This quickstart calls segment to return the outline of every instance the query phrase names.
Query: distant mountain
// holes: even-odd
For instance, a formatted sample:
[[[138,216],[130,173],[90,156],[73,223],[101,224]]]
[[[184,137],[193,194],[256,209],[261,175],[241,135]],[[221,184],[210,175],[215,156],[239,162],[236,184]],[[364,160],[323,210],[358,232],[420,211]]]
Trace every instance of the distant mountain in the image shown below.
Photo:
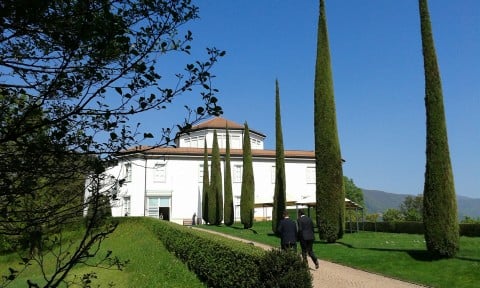
[[[398,209],[403,202],[406,196],[411,196],[413,195],[401,194],[397,194],[376,190],[371,190],[363,189],[364,201],[366,207],[367,213],[382,213],[386,210],[390,208]],[[465,215],[474,218],[480,217],[480,199],[473,198],[462,196],[457,195],[457,203],[458,209],[459,219],[463,219]]]

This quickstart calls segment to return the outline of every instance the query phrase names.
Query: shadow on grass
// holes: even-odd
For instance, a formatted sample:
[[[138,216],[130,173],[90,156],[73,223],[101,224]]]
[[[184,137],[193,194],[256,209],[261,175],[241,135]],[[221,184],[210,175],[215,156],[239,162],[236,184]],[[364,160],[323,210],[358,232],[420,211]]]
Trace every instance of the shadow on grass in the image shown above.
[[[339,241],[335,243],[344,246],[351,249],[358,249],[374,251],[387,252],[396,252],[405,253],[415,260],[425,262],[430,262],[447,259],[447,258],[435,256],[431,254],[425,250],[403,249],[379,248],[357,248],[350,244]],[[467,257],[458,256],[453,258],[457,259],[474,262],[480,262],[480,259],[471,258]],[[320,242],[323,244],[327,245],[330,243]]]

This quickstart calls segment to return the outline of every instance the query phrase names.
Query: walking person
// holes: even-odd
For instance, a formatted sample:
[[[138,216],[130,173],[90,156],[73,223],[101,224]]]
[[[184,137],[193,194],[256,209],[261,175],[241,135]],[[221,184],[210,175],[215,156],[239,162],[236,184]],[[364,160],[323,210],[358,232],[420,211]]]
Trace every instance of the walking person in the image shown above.
[[[295,251],[297,250],[297,246],[296,242],[297,238],[297,226],[295,222],[289,218],[288,210],[287,212],[286,209],[283,213],[283,217],[284,217],[279,223],[278,227],[278,231],[281,237],[281,246],[282,250],[285,250],[292,249]]]
[[[307,254],[310,256],[314,263],[317,270],[319,267],[319,262],[316,256],[313,251],[313,243],[315,239],[314,232],[314,228],[313,221],[309,217],[305,215],[304,211],[301,208],[298,212],[299,216],[297,220],[298,224],[298,232],[300,244],[302,252],[302,257],[305,262],[307,262]]]

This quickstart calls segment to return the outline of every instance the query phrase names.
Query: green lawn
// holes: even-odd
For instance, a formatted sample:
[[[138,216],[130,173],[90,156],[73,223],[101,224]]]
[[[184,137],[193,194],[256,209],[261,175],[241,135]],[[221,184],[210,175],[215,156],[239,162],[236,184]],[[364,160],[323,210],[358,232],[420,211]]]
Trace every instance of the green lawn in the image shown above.
[[[205,287],[186,266],[166,250],[162,244],[148,228],[149,221],[156,221],[152,219],[133,218],[122,222],[117,229],[102,245],[102,250],[99,252],[104,254],[107,249],[113,251],[114,255],[123,260],[129,260],[129,262],[123,271],[98,269],[87,267],[74,268],[71,275],[81,275],[94,270],[99,278],[93,282],[91,287],[108,287],[109,283],[113,283],[115,288],[146,287],[163,287],[170,288]],[[39,270],[33,267],[26,271],[18,279],[7,287],[27,287],[26,280],[31,279],[37,281],[41,280]],[[0,275],[6,275],[9,267],[15,267],[18,260],[14,255],[4,255],[0,257]]]
[[[472,238],[462,237],[460,251],[455,259],[432,260],[427,257],[423,236],[419,235],[361,232],[349,234],[335,244],[328,244],[318,241],[314,245],[315,253],[322,259],[405,280],[435,287],[477,287],[480,282],[480,273],[476,272],[480,269],[480,238]],[[94,269],[98,276],[92,286],[108,287],[108,283],[114,283],[116,287],[205,287],[185,266],[166,250],[162,244],[148,228],[149,222],[157,220],[144,218],[133,218],[121,222],[115,233],[108,238],[102,247],[103,254],[108,249],[113,251],[115,255],[124,260],[129,258],[130,262],[123,271]],[[252,229],[245,230],[242,225],[236,223],[233,227],[217,226],[198,226],[206,229],[210,229],[278,247],[279,239],[271,233],[271,222],[255,222]],[[32,267],[9,287],[26,287],[26,279],[32,279],[37,281],[41,279],[38,269]],[[9,267],[15,267],[18,260],[14,254],[0,256],[0,275],[6,275]],[[92,268],[81,267],[75,269],[72,274],[80,275],[92,271]]]
[[[423,235],[364,232],[345,234],[344,238],[334,244],[329,244],[317,240],[314,247],[315,254],[321,259],[330,261],[408,281],[435,287],[478,287],[480,280],[480,238],[461,237],[460,250],[457,256],[452,259],[431,260],[426,253]],[[279,248],[279,239],[271,233],[271,222],[255,222],[252,229],[245,230],[241,224],[236,224],[231,227],[221,226],[208,226],[204,225],[200,227],[217,231],[273,246]]]

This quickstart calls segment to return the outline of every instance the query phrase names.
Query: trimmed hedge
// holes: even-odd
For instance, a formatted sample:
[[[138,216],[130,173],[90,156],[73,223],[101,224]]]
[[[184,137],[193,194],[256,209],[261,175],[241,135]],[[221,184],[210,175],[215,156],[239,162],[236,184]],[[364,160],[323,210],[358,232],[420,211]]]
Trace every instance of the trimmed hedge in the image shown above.
[[[422,234],[424,234],[424,227],[423,222],[403,221],[405,222],[360,222],[359,225],[360,230],[367,231],[395,233]],[[463,224],[459,224],[460,230],[460,236],[476,237],[480,237],[480,224],[465,224],[461,223]],[[357,223],[352,222],[352,227]],[[347,223],[346,227],[349,227],[348,221]]]
[[[169,251],[186,264],[188,268],[196,274],[202,282],[206,283],[208,287],[240,287],[245,288],[252,287],[312,287],[312,280],[307,266],[298,254],[292,255],[272,250],[268,252],[252,245],[222,237],[212,237],[212,234],[176,224],[168,221],[159,221],[152,219],[152,229]],[[271,266],[270,263],[279,263]]]
[[[476,237],[480,237],[480,224],[476,223],[472,224],[460,224],[460,236]]]

